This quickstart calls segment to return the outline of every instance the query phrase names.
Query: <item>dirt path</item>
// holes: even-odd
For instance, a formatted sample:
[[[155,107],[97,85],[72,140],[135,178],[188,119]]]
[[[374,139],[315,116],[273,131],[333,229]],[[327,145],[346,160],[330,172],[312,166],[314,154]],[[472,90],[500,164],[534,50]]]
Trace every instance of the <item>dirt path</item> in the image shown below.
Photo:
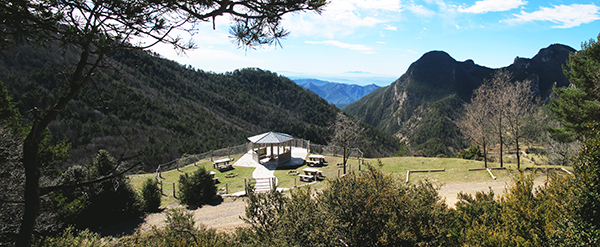
[[[246,223],[239,218],[245,214],[246,203],[244,198],[232,199],[234,198],[225,198],[221,203],[214,205],[205,205],[202,207],[192,211],[197,227],[201,224],[217,230],[227,231],[231,231],[238,227],[246,226]],[[160,227],[164,226],[165,216],[165,212],[160,213],[149,214],[145,219],[145,222],[140,227],[142,231],[150,230],[152,226]],[[176,207],[179,205],[173,205],[170,207]]]
[[[446,199],[446,204],[450,207],[454,207],[454,206],[458,200],[457,195],[461,192],[468,193],[472,195],[479,191],[489,192],[489,188],[492,189],[497,198],[505,193],[505,189],[509,187],[506,186],[513,186],[513,182],[499,181],[495,181],[491,180],[487,182],[458,182],[448,183],[443,185],[438,192],[441,197]],[[544,181],[541,179],[534,179],[534,188],[544,185]]]
[[[219,231],[233,231],[235,228],[247,226],[248,225],[239,218],[245,215],[245,209],[246,205],[245,198],[242,197],[238,198],[224,198],[222,202],[214,205],[206,205],[193,211],[194,218],[198,227],[201,224]],[[507,185],[512,186],[511,182],[489,180],[488,182],[456,182],[444,184],[438,192],[441,198],[445,198],[446,202],[449,207],[453,207],[458,200],[457,195],[460,191],[474,195],[478,191],[484,191],[488,193],[490,186],[497,197],[504,194]],[[142,231],[150,230],[152,226],[160,227],[164,226],[165,215],[163,211],[162,213],[149,214],[145,219],[145,221],[140,227]],[[536,179],[533,187],[542,186],[545,182],[541,179]],[[173,205],[169,207],[178,207],[178,205]]]

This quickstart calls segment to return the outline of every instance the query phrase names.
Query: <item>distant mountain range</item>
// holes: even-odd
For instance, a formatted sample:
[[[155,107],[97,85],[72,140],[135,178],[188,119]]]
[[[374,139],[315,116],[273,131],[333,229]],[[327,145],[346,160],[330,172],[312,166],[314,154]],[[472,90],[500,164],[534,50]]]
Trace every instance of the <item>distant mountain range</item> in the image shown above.
[[[350,104],[381,87],[374,84],[363,86],[352,84],[337,83],[315,79],[293,79],[297,84],[315,93],[327,101],[327,102],[335,104],[338,108],[342,109],[349,104]]]
[[[414,62],[402,76],[389,86],[379,89],[344,108],[344,111],[390,134],[396,135],[406,142],[412,151],[423,150],[429,156],[435,156],[439,154],[452,155],[467,145],[460,136],[460,132],[452,121],[460,111],[464,102],[470,101],[473,90],[481,85],[485,79],[490,78],[497,69],[493,69],[478,65],[473,60],[467,60],[463,62],[457,61],[444,51],[432,51],[424,54],[421,58]],[[532,59],[516,57],[511,65],[504,68],[513,74],[513,81],[531,80],[538,95],[545,99],[551,94],[553,85],[560,87],[567,86],[569,82],[562,72],[562,66],[568,58],[570,53],[575,52],[573,48],[564,45],[554,44],[539,51]]]

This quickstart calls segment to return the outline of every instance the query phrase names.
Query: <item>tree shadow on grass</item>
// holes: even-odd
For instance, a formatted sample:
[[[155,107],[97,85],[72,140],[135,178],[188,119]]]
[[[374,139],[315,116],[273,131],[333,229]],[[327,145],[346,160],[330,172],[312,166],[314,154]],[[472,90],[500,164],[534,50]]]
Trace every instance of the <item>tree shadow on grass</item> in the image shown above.
[[[123,222],[113,225],[99,228],[96,232],[100,234],[100,236],[105,237],[117,237],[127,235],[132,235],[139,226],[145,222],[145,216],[140,217]]]

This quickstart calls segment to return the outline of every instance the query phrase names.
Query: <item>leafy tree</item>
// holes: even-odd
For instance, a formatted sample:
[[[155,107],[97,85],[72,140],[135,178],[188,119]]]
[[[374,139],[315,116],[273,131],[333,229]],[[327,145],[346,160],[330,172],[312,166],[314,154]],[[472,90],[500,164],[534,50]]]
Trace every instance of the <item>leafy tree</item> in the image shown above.
[[[96,228],[125,220],[134,218],[140,215],[142,203],[140,198],[124,175],[120,175],[111,179],[106,180],[81,188],[66,189],[52,193],[50,197],[54,199],[56,209],[63,222],[68,224],[72,224],[76,227],[82,229],[87,227]],[[104,150],[100,150],[90,166],[72,166],[66,171],[61,176],[57,181],[61,184],[72,184],[82,181],[88,181],[110,174],[117,164],[117,160]]]
[[[592,39],[582,44],[582,50],[578,52],[570,54],[569,58],[563,71],[571,84],[569,87],[559,88],[554,88],[554,91],[558,97],[551,100],[551,110],[555,115],[557,120],[561,122],[562,127],[550,127],[553,138],[562,142],[570,142],[575,139],[579,139],[588,135],[595,135],[591,131],[600,121],[600,34],[596,41]]]
[[[144,205],[144,211],[149,212],[154,212],[158,211],[161,204],[161,193],[158,187],[158,182],[152,178],[148,178],[144,183],[141,190],[142,197]]]
[[[216,194],[217,189],[215,185],[212,177],[208,171],[206,171],[204,167],[200,167],[190,176],[188,173],[180,175],[179,180],[179,199],[181,203],[191,206],[200,206],[211,201]]]
[[[107,65],[105,59],[107,54],[118,49],[144,49],[160,42],[172,44],[175,49],[183,50],[193,48],[193,44],[185,42],[173,34],[178,29],[184,29],[185,25],[197,22],[215,21],[215,17],[225,14],[233,16],[234,24],[231,31],[238,45],[248,47],[266,44],[273,44],[289,33],[280,26],[282,15],[291,12],[309,10],[319,12],[326,3],[324,0],[289,1],[205,1],[195,2],[173,1],[115,1],[111,0],[78,2],[68,1],[35,1],[20,0],[2,2],[0,14],[5,21],[0,32],[3,37],[1,44],[2,49],[18,41],[33,41],[45,45],[57,42],[67,52],[78,57],[78,61],[65,67],[64,81],[60,83],[59,94],[46,109],[39,109],[32,105],[31,110],[33,117],[32,126],[23,145],[23,162],[25,169],[25,212],[19,233],[17,244],[21,246],[30,246],[31,236],[40,206],[40,197],[63,187],[40,187],[40,163],[39,150],[44,130],[79,92],[83,86],[92,81],[96,72]],[[149,45],[134,42],[140,39],[150,39]]]

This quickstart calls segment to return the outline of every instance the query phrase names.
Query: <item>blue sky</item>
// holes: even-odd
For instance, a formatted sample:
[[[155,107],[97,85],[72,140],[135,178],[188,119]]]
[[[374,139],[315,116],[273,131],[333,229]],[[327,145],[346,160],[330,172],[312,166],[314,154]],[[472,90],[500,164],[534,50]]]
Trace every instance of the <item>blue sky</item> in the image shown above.
[[[541,49],[555,43],[565,44],[579,50],[582,42],[596,38],[600,32],[600,1],[580,0],[567,1],[553,0],[542,1],[508,0],[455,1],[445,0],[407,1],[403,0],[331,0],[321,15],[309,12],[286,15],[283,25],[292,33],[282,42],[283,47],[264,47],[253,50],[238,49],[232,44],[228,33],[230,22],[228,17],[217,18],[215,31],[210,22],[200,26],[193,36],[183,36],[193,39],[198,48],[183,54],[176,54],[169,46],[157,46],[152,49],[167,58],[207,71],[224,72],[247,67],[257,67],[291,77],[314,78],[348,83],[388,85],[403,74],[411,64],[428,51],[443,50],[459,61],[471,59],[479,65],[496,68],[510,65],[517,56],[531,58]]]

